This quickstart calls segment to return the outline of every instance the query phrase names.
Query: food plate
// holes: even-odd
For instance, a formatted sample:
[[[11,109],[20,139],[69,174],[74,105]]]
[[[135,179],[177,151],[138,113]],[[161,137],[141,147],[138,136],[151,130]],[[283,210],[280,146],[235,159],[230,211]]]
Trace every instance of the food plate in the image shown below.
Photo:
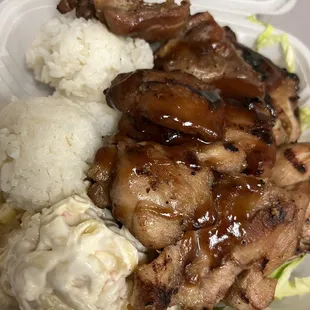
[[[48,95],[51,91],[47,87],[34,81],[33,75],[25,67],[24,53],[29,47],[41,25],[56,15],[56,6],[59,0],[8,0],[0,1],[0,109],[4,106],[12,96],[23,97]],[[290,9],[295,4],[296,0],[289,1],[281,0],[250,0],[242,2],[242,13],[240,9],[240,1],[234,0],[228,1],[220,0],[192,0],[192,14],[209,9],[217,21],[222,25],[229,25],[237,34],[240,42],[250,47],[254,46],[255,41],[264,28],[247,20],[246,14],[271,12],[275,14],[282,13]],[[305,45],[293,36],[289,35],[289,39],[294,51],[296,66],[296,72],[301,79],[300,104],[310,107],[310,52]],[[290,298],[273,304],[272,309],[281,309],[288,310],[294,308],[301,310],[309,309],[310,296]],[[284,66],[282,51],[278,46],[273,46],[261,51],[261,52],[279,65]],[[307,267],[310,263],[308,258],[295,273],[300,276],[310,275],[310,271]],[[310,141],[310,131],[303,133],[301,141]],[[220,9],[225,5],[226,10]],[[280,30],[275,31],[280,34]]]

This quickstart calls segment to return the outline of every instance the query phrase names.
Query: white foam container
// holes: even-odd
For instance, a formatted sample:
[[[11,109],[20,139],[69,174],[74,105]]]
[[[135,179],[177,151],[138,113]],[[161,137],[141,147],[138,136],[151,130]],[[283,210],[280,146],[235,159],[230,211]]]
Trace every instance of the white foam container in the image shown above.
[[[32,73],[25,67],[25,52],[30,46],[41,25],[57,15],[56,6],[60,0],[0,0],[0,108],[7,104],[12,95],[22,98],[26,97],[47,95],[52,91],[47,87],[34,81]],[[209,10],[221,25],[228,25],[237,33],[239,41],[247,46],[252,47],[256,39],[264,28],[250,22],[244,17],[256,13],[280,14],[288,11],[295,5],[297,0],[192,0],[192,13]],[[300,104],[310,106],[310,50],[294,36],[289,35],[290,42],[293,47],[296,61],[296,72],[301,79]],[[310,294],[303,297],[287,298],[280,302],[275,302],[270,308],[280,310],[308,310],[310,306]],[[261,52],[277,64],[284,66],[282,54],[279,47],[273,46]],[[310,276],[310,260],[309,258],[297,272],[297,274]],[[310,131],[303,134],[302,140],[310,141]],[[156,0],[148,0],[148,2],[156,2]],[[276,31],[281,34],[281,29]]]
[[[237,0],[198,0],[194,1],[196,5],[203,6],[207,6],[211,9],[221,9],[227,11],[244,15],[255,14],[283,14],[291,10],[293,6],[297,3],[297,0]]]

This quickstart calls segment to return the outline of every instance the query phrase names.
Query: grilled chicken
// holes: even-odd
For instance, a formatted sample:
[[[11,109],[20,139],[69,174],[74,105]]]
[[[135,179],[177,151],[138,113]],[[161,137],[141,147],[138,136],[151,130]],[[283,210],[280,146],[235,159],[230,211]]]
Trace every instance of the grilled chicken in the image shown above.
[[[102,147],[96,154],[93,164],[87,173],[88,178],[94,182],[90,187],[88,191],[88,195],[99,208],[105,208],[111,206],[110,195],[109,193],[112,177],[116,163],[117,157],[117,147],[114,145],[107,145],[109,146]]]
[[[172,39],[181,33],[185,28],[189,18],[190,12],[190,4],[188,0],[183,0],[179,6],[172,0],[168,0],[164,3],[158,3],[154,4],[146,3],[142,0],[61,0],[57,8],[63,14],[67,13],[75,9],[77,17],[83,17],[87,19],[92,18],[98,18],[102,23],[106,24],[113,33],[118,35],[138,37],[152,42]]]
[[[277,152],[277,158],[275,166],[272,170],[271,179],[278,185],[282,187],[288,186],[309,180],[310,178],[310,143],[299,143],[293,144],[285,145],[279,148]]]
[[[272,172],[271,179],[278,185],[294,192],[301,192],[310,199],[310,143],[299,143],[295,144],[291,144],[280,147],[277,152],[277,160]],[[298,254],[310,251],[310,206],[308,206],[302,225],[303,229],[298,250],[296,254]]]
[[[210,187],[213,179],[213,174],[208,167],[199,163],[194,153],[184,148],[166,148],[153,143],[146,143],[131,145],[120,143],[118,147],[118,161],[112,187],[110,192],[114,216],[130,230],[146,248],[160,249],[175,242],[180,239],[187,228],[214,222],[214,217],[212,213],[212,204]]]
[[[286,69],[282,69],[277,66],[268,59],[260,54],[243,45],[238,43],[236,36],[230,28],[225,27],[226,35],[229,40],[233,43],[235,47],[240,53],[244,59],[254,70],[260,74],[261,81],[266,85],[266,89],[270,96],[270,104],[274,107],[277,119],[273,129],[277,144],[278,145],[295,142],[299,139],[301,132],[298,111],[298,97],[297,93],[299,89],[299,79],[296,74],[288,73]]]
[[[205,83],[188,74],[177,72],[168,73],[150,70],[142,70],[135,73],[119,75],[112,83],[111,87],[105,92],[107,100],[110,106],[115,107],[124,113],[119,128],[121,133],[139,141],[152,141],[163,144],[172,145],[179,145],[193,141],[207,142],[207,143],[221,140],[238,145],[239,148],[247,154],[247,162],[246,173],[258,176],[268,172],[274,165],[276,154],[275,142],[272,134],[273,116],[265,102],[256,98],[252,100],[248,99],[240,100],[225,98],[221,98],[213,85]]]
[[[298,255],[310,252],[310,203],[309,203],[307,208],[305,214],[302,225],[302,232],[300,238],[299,246],[296,252],[296,255]],[[306,196],[306,198],[303,198],[310,200],[310,180],[307,181],[291,185],[286,187],[286,189],[291,191],[295,193],[299,193],[302,195]]]
[[[216,223],[210,226],[199,230],[186,232],[181,240],[175,244],[165,248],[158,257],[151,264],[142,266],[136,272],[132,305],[136,309],[165,309],[169,306],[178,305],[186,309],[211,309],[226,296],[230,289],[230,302],[235,304],[235,292],[243,291],[244,295],[239,295],[245,303],[262,306],[262,302],[257,295],[261,287],[252,287],[258,284],[264,286],[268,284],[269,291],[265,294],[268,298],[264,306],[271,302],[270,296],[274,294],[275,285],[264,278],[293,255],[297,246],[297,237],[300,232],[300,221],[303,217],[308,201],[293,199],[288,192],[260,179],[238,175],[218,175],[213,183],[212,190],[216,215]],[[238,276],[238,281],[233,285]]]
[[[241,172],[246,165],[246,154],[231,143],[216,143],[209,145],[195,144],[179,147],[165,147],[155,143],[135,143],[122,141],[116,146],[106,146],[98,151],[94,164],[88,172],[88,176],[94,183],[89,189],[88,194],[97,206],[102,208],[112,206],[114,216],[123,224],[148,248],[159,249],[174,243],[180,239],[186,230],[202,227],[211,223],[215,220],[213,213],[210,188],[213,181],[213,174],[211,169],[230,172]]]
[[[166,74],[166,80],[157,79],[157,74],[149,70],[142,70],[132,74],[124,74],[120,75],[112,82],[112,86],[105,92],[108,104],[133,117],[137,114],[139,118],[145,118],[154,123],[161,126],[195,136],[205,141],[216,141],[221,139],[223,132],[225,104],[216,91],[208,91],[209,86],[206,86],[206,90],[200,90],[192,87],[192,85],[187,83],[187,78],[182,82],[176,80],[173,75]]]
[[[234,141],[238,146],[246,152],[247,156],[247,168],[245,172],[256,176],[267,175],[275,164],[276,156],[276,147],[271,128],[272,128],[272,120],[270,114],[270,112],[264,103],[255,100],[250,102],[227,101],[225,113],[226,117],[224,133],[224,141]]]
[[[187,28],[185,34],[164,44],[155,54],[155,63],[156,67],[165,71],[171,71],[180,70],[193,75],[205,82],[212,83],[220,89],[223,93],[237,97],[263,97],[265,92],[264,85],[260,80],[259,74],[253,70],[251,66],[240,56],[234,46],[227,38],[224,29],[217,24],[209,13],[200,13],[191,17]]]
[[[243,310],[250,310],[265,309],[270,304],[273,299],[276,282],[268,277],[280,261],[275,260],[272,262],[264,258],[258,263],[265,267],[264,273],[257,269],[257,264],[252,265],[251,269],[241,273],[225,298],[225,302],[232,307]],[[297,217],[296,221],[297,229],[293,235],[288,233],[287,237],[290,239],[286,242],[292,242],[297,246],[293,252],[291,247],[290,249],[291,257],[286,256],[287,252],[285,254],[285,260],[289,260],[305,252],[305,247],[302,251],[301,247],[308,241],[309,225],[308,227],[304,224],[306,216],[310,216],[309,211],[309,206],[310,198],[308,185],[304,184],[284,189],[290,194],[292,200],[296,202]],[[282,253],[278,253],[279,259]]]
[[[298,83],[296,78],[289,76],[283,79],[279,87],[274,90],[270,91],[270,95],[272,100],[272,103],[276,109],[277,113],[277,117],[280,122],[281,126],[277,127],[274,127],[274,134],[276,138],[278,146],[285,143],[295,143],[300,138],[301,132],[301,127],[299,117],[298,99],[297,92],[297,87]]]

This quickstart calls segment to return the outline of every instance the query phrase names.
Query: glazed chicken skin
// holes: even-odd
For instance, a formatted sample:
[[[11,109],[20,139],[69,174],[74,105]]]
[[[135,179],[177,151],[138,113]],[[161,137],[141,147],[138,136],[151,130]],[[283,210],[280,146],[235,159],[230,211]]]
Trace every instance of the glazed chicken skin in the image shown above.
[[[162,41],[174,38],[182,32],[186,26],[190,15],[190,4],[188,0],[183,0],[179,6],[172,0],[168,0],[164,3],[156,3],[154,4],[146,3],[142,0],[61,0],[57,8],[60,13],[64,14],[76,9],[76,13],[77,17],[82,17],[87,19],[92,18],[97,18],[111,30],[115,35],[138,37],[151,42]]]
[[[124,113],[119,125],[119,129],[121,133],[139,141],[152,141],[168,145],[179,145],[193,141],[208,143],[222,140],[223,142],[235,144],[247,154],[247,162],[246,173],[258,176],[267,174],[274,165],[276,156],[276,147],[272,131],[273,117],[265,102],[256,98],[239,100],[227,98],[223,100],[219,94],[221,90],[215,89],[214,85],[205,83],[188,74],[177,72],[163,72],[152,70],[141,70],[134,73],[119,75],[112,83],[111,87],[105,92],[108,104]]]
[[[113,81],[111,86],[105,93],[109,105],[132,117],[136,115],[147,119],[157,125],[187,134],[195,136],[203,141],[210,142],[220,140],[223,134],[225,104],[216,91],[208,91],[209,86],[204,90],[195,89],[189,83],[177,81],[173,75],[166,74],[166,80],[161,81],[162,77],[157,79],[158,73],[150,70],[141,70],[131,74],[121,74]]]
[[[226,296],[226,302],[239,309],[237,296],[247,305],[241,309],[262,309],[269,305],[273,299],[276,281],[265,278],[276,268],[292,256],[296,249],[302,220],[309,200],[305,195],[291,195],[286,191],[276,187],[271,182],[242,175],[226,175],[218,174],[215,178],[212,186],[212,190],[217,221],[214,225],[194,231],[186,232],[181,240],[175,244],[165,248],[151,264],[142,266],[136,272],[132,304],[135,309],[163,309],[175,305],[179,305],[184,309],[211,309]],[[261,287],[264,292],[265,299],[256,297]]]
[[[218,25],[210,14],[206,12],[197,14],[191,17],[186,30],[184,34],[175,39],[169,41],[158,49],[155,55],[155,68],[166,71],[174,71],[179,70],[193,75],[197,78],[207,83],[211,83],[218,87],[224,93],[230,96],[243,98],[246,97],[253,98],[258,97],[263,98],[265,93],[264,85],[261,81],[258,73],[254,71],[250,65],[241,57],[233,45],[227,38],[224,29]]]

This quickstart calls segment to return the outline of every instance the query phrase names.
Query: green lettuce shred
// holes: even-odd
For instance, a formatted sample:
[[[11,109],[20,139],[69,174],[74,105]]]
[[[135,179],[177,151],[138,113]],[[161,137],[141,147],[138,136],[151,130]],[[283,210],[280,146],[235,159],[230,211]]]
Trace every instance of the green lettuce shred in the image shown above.
[[[300,110],[300,117],[301,127],[302,131],[304,131],[310,128],[310,108],[306,107],[301,107]]]
[[[287,34],[284,34],[280,35],[281,39],[280,43],[281,43],[282,50],[284,54],[287,70],[291,72],[295,72],[296,71],[296,67],[295,60],[294,51],[289,41],[288,35]]]
[[[287,262],[274,271],[270,277],[277,279],[278,281],[275,294],[275,299],[279,300],[285,297],[299,296],[310,293],[310,277],[290,279],[292,273],[303,261],[305,257],[300,257],[292,261]]]
[[[256,50],[258,51],[263,48],[276,44],[280,44],[285,60],[288,71],[292,72],[296,72],[296,66],[295,62],[294,51],[291,45],[287,34],[282,34],[278,35],[274,34],[274,27],[261,21],[256,18],[257,17],[253,15],[246,18],[250,21],[254,23],[265,27],[264,31],[260,34],[256,41],[255,46]]]

